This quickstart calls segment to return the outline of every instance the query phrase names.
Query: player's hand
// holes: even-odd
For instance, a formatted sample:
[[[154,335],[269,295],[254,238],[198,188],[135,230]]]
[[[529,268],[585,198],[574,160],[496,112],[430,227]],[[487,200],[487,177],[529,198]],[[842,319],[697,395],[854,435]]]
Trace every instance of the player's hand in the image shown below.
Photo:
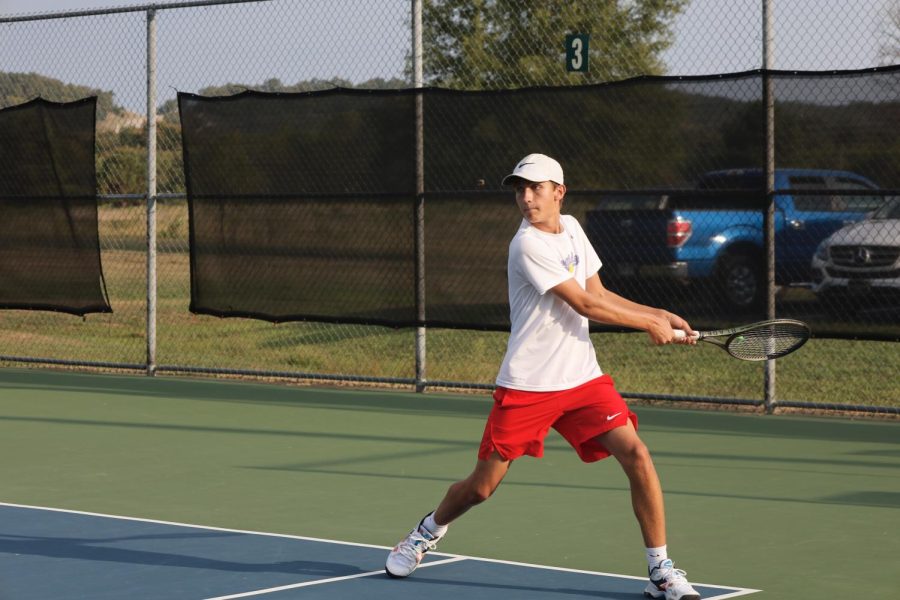
[[[652,343],[656,345],[663,345],[672,343],[676,341],[676,336],[669,319],[664,314],[652,320],[646,332],[650,338]]]
[[[666,318],[673,329],[679,329],[684,331],[686,335],[682,338],[678,338],[672,341],[675,343],[690,345],[695,345],[697,342],[694,335],[695,333],[688,322],[681,317],[664,310]]]

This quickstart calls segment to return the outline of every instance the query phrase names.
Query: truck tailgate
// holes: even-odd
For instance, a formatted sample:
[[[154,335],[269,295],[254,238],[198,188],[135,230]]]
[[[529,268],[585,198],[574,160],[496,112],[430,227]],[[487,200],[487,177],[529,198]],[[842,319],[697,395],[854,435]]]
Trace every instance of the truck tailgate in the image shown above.
[[[604,264],[603,274],[613,274],[627,277],[636,275],[639,266],[668,264],[674,260],[674,252],[667,244],[667,223],[672,217],[672,210],[661,209],[603,210],[588,211],[586,215],[586,233]]]

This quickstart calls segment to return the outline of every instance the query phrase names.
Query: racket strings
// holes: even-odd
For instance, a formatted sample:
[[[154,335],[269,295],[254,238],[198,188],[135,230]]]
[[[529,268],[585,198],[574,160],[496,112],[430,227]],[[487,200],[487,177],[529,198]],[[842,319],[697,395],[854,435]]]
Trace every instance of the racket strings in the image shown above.
[[[726,348],[733,356],[746,360],[763,360],[777,358],[788,354],[803,345],[809,337],[809,329],[803,324],[780,323],[778,324],[769,324],[733,335],[727,342]]]

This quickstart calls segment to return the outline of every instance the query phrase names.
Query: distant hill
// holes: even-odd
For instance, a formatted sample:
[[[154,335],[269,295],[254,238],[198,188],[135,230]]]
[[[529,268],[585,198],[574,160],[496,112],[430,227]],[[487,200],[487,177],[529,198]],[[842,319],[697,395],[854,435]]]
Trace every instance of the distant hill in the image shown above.
[[[260,84],[228,83],[218,86],[208,86],[200,89],[197,93],[203,96],[224,96],[238,94],[247,90],[252,90],[276,93],[295,93],[326,90],[336,87],[368,89],[400,89],[409,87],[409,81],[394,78],[390,79],[376,78],[356,84],[344,79],[338,78],[327,80],[317,78],[301,81],[294,84],[286,84],[276,78],[271,78]],[[177,110],[177,100],[172,99],[162,103],[157,112],[163,119],[174,123],[178,121]]]
[[[110,114],[124,114],[125,110],[114,103],[114,93],[81,85],[71,84],[35,73],[13,73],[0,71],[0,108],[6,107],[23,103],[38,97],[57,102],[68,102],[92,96],[97,96],[97,121],[103,121]]]
[[[123,127],[142,127],[147,120],[116,104],[114,100],[114,92],[68,83],[36,73],[14,73],[0,71],[0,108],[21,104],[38,97],[57,102],[67,102],[97,95],[97,119],[100,129],[118,132]],[[260,84],[227,83],[220,86],[209,86],[198,90],[201,95],[215,96],[236,94],[248,89],[271,92],[303,92],[321,90],[337,87],[376,89],[395,89],[409,86],[404,80],[375,78],[358,84],[339,78],[330,80],[312,79],[286,85],[277,79],[270,79]],[[164,119],[177,123],[177,102],[173,99],[165,102],[158,108],[158,114]]]

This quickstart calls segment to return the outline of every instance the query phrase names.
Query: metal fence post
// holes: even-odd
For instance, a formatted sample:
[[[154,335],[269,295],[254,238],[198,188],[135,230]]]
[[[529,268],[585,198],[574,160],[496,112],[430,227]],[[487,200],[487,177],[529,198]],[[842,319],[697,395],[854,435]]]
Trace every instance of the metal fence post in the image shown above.
[[[426,385],[426,329],[422,324],[426,319],[425,300],[425,225],[424,170],[424,115],[423,96],[420,90],[415,96],[416,158],[415,172],[416,176],[415,247],[416,266],[415,272],[416,286],[416,302],[417,318],[420,324],[416,329],[415,360],[415,387],[417,392],[424,392]],[[422,0],[412,0],[412,30],[414,87],[418,89],[423,87]]]
[[[147,208],[147,267],[146,271],[147,303],[146,326],[146,369],[148,375],[154,375],[156,370],[156,319],[157,315],[156,230],[156,158],[157,143],[156,136],[156,43],[156,11],[152,8],[147,11],[147,63],[146,67],[147,83],[147,166],[147,188],[146,192]]]
[[[763,87],[765,118],[765,167],[766,206],[764,220],[765,257],[766,273],[766,311],[767,319],[774,319],[776,314],[775,299],[775,141],[774,89],[770,73],[773,65],[774,40],[773,27],[773,8],[774,0],[763,0]],[[776,369],[774,360],[767,360],[764,369],[764,401],[767,413],[773,413],[776,402]]]

